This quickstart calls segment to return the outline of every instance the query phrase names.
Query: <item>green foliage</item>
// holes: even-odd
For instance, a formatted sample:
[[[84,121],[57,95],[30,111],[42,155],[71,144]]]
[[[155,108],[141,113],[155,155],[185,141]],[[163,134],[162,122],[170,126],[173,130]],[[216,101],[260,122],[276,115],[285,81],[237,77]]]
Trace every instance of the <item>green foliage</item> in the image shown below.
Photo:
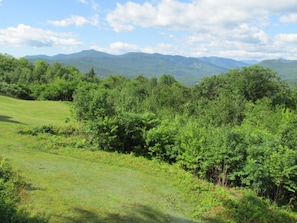
[[[6,223],[40,223],[45,222],[45,219],[37,217],[30,217],[28,213],[24,211],[17,209],[17,203],[19,199],[19,193],[20,189],[25,185],[21,178],[12,171],[11,167],[6,159],[0,156],[0,216],[1,222]]]
[[[279,146],[268,152],[270,153],[264,163],[265,166],[268,170],[271,180],[275,186],[274,201],[277,203],[281,201],[287,197],[294,197],[297,190],[297,151],[281,146]]]
[[[163,75],[159,81],[155,79],[149,80],[141,76],[131,80],[120,77],[113,76],[101,81],[98,85],[84,84],[75,92],[73,109],[77,119],[86,123],[91,142],[95,147],[103,150],[137,154],[171,163],[177,162],[184,168],[201,177],[221,186],[249,187],[253,189],[260,195],[273,199],[277,202],[288,201],[296,196],[294,186],[290,187],[288,183],[280,182],[277,177],[293,182],[296,178],[292,173],[294,168],[283,174],[277,166],[288,167],[294,164],[295,158],[291,161],[285,160],[278,164],[269,161],[275,157],[284,155],[278,148],[288,148],[285,154],[293,155],[294,145],[294,113],[289,111],[291,97],[289,89],[271,70],[257,66],[253,66],[239,70],[232,70],[227,73],[207,78],[191,89],[180,85],[171,75]],[[141,113],[152,112],[157,118],[146,119]],[[147,121],[156,123],[152,126],[147,126]],[[275,188],[281,188],[280,192]]]
[[[50,123],[49,125],[45,125],[30,127],[21,128],[16,131],[20,134],[37,136],[39,134],[61,135],[66,136],[74,135],[78,134],[79,129],[75,127],[70,125],[61,127],[51,125]]]
[[[52,65],[42,60],[38,60],[33,64],[24,58],[16,59],[6,55],[0,55],[1,60],[0,67],[0,79],[1,83],[0,88],[0,93],[16,98],[27,99],[50,100],[55,100],[72,101],[72,96],[80,80],[81,81],[88,81],[82,79],[85,77],[80,73],[78,69],[71,66],[63,67],[60,63],[56,62]],[[92,82],[98,79],[93,77]]]
[[[122,113],[117,116],[119,129],[118,134],[118,138],[122,145],[118,148],[123,152],[128,153],[132,152],[137,155],[141,155],[145,156],[148,154],[145,148],[145,139],[144,134],[151,129],[156,126],[157,122],[154,115],[150,113],[140,114],[126,113]]]
[[[156,158],[156,159],[172,163],[176,162],[176,159],[178,154],[178,150],[175,146],[175,139],[178,132],[177,128],[176,123],[172,122],[168,121],[164,121],[160,123],[157,127],[151,129],[145,133],[145,140],[146,146],[148,149],[148,154],[152,157]]]
[[[99,118],[103,118],[106,116],[113,116],[115,113],[114,105],[112,99],[112,95],[110,95],[108,90],[103,89],[97,90],[95,85],[90,84],[86,84],[77,89],[74,95],[74,104],[73,102],[74,110],[74,114],[77,119],[81,121],[94,120]]]
[[[239,187],[263,188],[261,195],[274,199],[279,178],[284,182],[295,181],[295,175],[286,165],[294,160],[292,149],[284,145],[286,141],[281,142],[282,132],[295,118],[295,114],[288,109],[273,107],[265,107],[264,100],[258,102],[252,111],[256,111],[239,125],[207,126],[203,117],[183,115],[166,114],[138,113],[117,110],[114,115],[105,117],[114,121],[115,125],[123,124],[122,131],[115,133],[129,142],[138,142],[128,138],[131,132],[137,136],[141,129],[145,143],[147,134],[152,131],[152,140],[160,138],[165,146],[174,142],[174,150],[169,150],[171,154],[177,154],[177,166],[171,159],[172,165],[156,161],[134,156],[133,152],[129,154],[109,153],[102,151],[89,151],[95,148],[89,146],[89,138],[91,133],[79,132],[83,135],[73,134],[69,125],[72,121],[66,125],[64,121],[69,114],[65,112],[65,103],[59,102],[22,101],[0,96],[0,102],[3,114],[0,118],[1,145],[1,151],[10,157],[15,165],[31,183],[26,186],[29,200],[22,204],[37,213],[45,212],[51,222],[78,221],[98,221],[102,222],[117,221],[126,222],[137,221],[165,222],[169,220],[175,222],[199,221],[214,222],[296,222],[293,211],[296,204],[294,199],[295,194],[292,190],[290,193],[283,182],[277,202],[280,208],[265,199],[261,199],[247,189],[247,194]],[[39,129],[36,136],[24,135],[16,135],[16,129]],[[261,108],[274,108],[268,115],[254,116]],[[183,171],[180,166],[213,182],[209,183],[198,178],[189,171]],[[279,121],[274,125],[266,125],[274,116]],[[257,185],[262,179],[264,183],[259,187],[250,186]],[[144,153],[148,153],[147,144],[144,144]],[[139,204],[145,204],[146,208],[138,209]],[[132,212],[125,210],[130,204]],[[222,171],[224,166],[229,168],[227,172]],[[88,121],[81,122],[87,127]],[[248,176],[251,184],[246,184]],[[226,187],[216,186],[216,182]],[[51,123],[44,126],[40,123]],[[252,169],[248,172],[247,165]],[[218,170],[223,174],[217,175]],[[9,114],[11,120],[6,119]],[[131,123],[136,123],[135,128]],[[272,162],[277,158],[278,162]],[[181,218],[176,216],[186,216]]]
[[[179,156],[179,163],[187,169],[197,174],[197,175],[222,186],[232,185],[238,186],[238,180],[236,177],[236,172],[242,168],[244,164],[242,162],[246,156],[246,152],[245,150],[246,144],[243,137],[228,126],[224,127],[199,130],[191,129],[190,130],[188,125],[181,133],[180,140],[182,152]]]
[[[287,146],[289,148],[293,150],[296,150],[297,146],[297,134],[296,130],[297,126],[297,119],[296,121],[297,116],[295,112],[296,111],[289,110],[285,110],[283,114],[283,121],[286,123],[279,129],[280,135],[280,141],[283,146]]]
[[[57,79],[55,82],[47,84],[37,84],[31,85],[32,94],[32,97],[38,100],[52,100],[59,101],[57,100],[68,101],[72,101],[74,92],[78,84],[77,81],[71,81],[61,80]]]
[[[32,99],[31,95],[31,91],[29,88],[19,84],[9,84],[5,82],[1,82],[0,85],[0,94],[6,95],[11,97],[23,99]]]
[[[155,126],[157,122],[154,115],[148,113],[144,114],[123,113],[115,116],[109,116],[99,117],[95,120],[88,122],[87,126],[90,137],[91,144],[100,149],[110,151],[115,151],[125,153],[129,153],[133,152],[137,155],[141,155],[146,156],[148,155],[145,145],[145,133]]]
[[[246,67],[206,78],[192,88],[181,85],[173,76],[166,74],[157,79],[139,76],[131,80],[120,76],[110,76],[102,80],[98,79],[93,68],[83,76],[75,67],[64,67],[57,62],[52,65],[44,61],[36,61],[34,65],[23,59],[16,59],[2,55],[0,75],[1,80],[0,91],[4,94],[22,98],[32,98],[40,100],[57,100],[72,101],[74,117],[83,125],[85,131],[77,141],[71,144],[78,148],[89,146],[93,150],[115,151],[122,153],[130,153],[167,162],[171,164],[177,163],[182,167],[192,173],[215,184],[225,187],[249,187],[256,193],[281,205],[291,202],[294,207],[297,195],[296,172],[297,165],[296,144],[297,137],[296,132],[296,91],[292,92],[286,84],[278,78],[272,70],[258,66]],[[58,147],[60,138],[59,131],[55,127],[46,125],[33,129],[20,131],[20,133],[44,136],[51,135],[49,144]],[[252,216],[245,221],[254,221]]]
[[[105,116],[107,117],[99,118],[88,123],[88,132],[90,136],[90,141],[94,146],[96,148],[108,151],[117,151],[121,144],[117,136],[118,134],[118,123],[116,118],[114,117],[109,118],[111,117]]]
[[[271,205],[269,201],[258,197],[253,193],[249,191],[244,191],[243,195],[238,199],[231,199],[224,201],[224,204],[226,209],[226,213],[229,219],[232,219],[233,222],[255,222],[260,223],[264,222],[287,223],[294,223],[295,219],[287,215],[282,211],[277,209]]]

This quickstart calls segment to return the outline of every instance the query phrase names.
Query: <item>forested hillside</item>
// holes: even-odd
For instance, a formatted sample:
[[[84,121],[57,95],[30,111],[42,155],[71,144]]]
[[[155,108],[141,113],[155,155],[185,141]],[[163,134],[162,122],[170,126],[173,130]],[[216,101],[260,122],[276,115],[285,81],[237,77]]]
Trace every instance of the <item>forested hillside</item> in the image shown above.
[[[92,66],[96,74],[101,77],[106,77],[111,74],[116,75],[120,75],[129,78],[134,78],[141,74],[149,78],[153,76],[158,78],[163,74],[170,74],[178,81],[183,84],[190,86],[194,85],[205,77],[216,74],[226,72],[230,69],[240,69],[245,66],[258,65],[274,70],[281,79],[286,80],[291,86],[295,85],[297,81],[296,77],[297,71],[297,60],[274,59],[259,61],[254,60],[240,61],[227,58],[215,57],[186,57],[175,55],[149,54],[143,53],[129,53],[121,55],[113,55],[93,50],[85,50],[80,52],[71,54],[61,54],[53,56],[39,55],[24,57],[33,63],[38,60],[43,60],[53,65],[57,61],[64,66],[74,66],[84,73],[88,72]]]
[[[34,56],[25,56],[29,61],[34,62],[37,60],[43,60],[51,64],[57,61],[63,65],[73,66],[74,65],[81,71],[85,73],[89,71],[90,67],[93,67],[96,74],[101,77],[106,77],[111,74],[115,75],[119,75],[130,78],[134,78],[142,73],[145,77],[150,77],[154,76],[159,78],[163,74],[171,74],[175,79],[184,84],[192,86],[206,76],[225,72],[232,68],[240,68],[249,64],[247,63],[226,58],[212,57],[203,57],[199,58],[178,56],[179,55],[171,55],[140,53],[133,52],[120,55],[114,55],[92,50],[85,50],[80,52],[71,54],[61,54],[53,56],[38,55]]]
[[[36,100],[61,100],[72,101],[74,118],[83,126],[81,131],[84,138],[80,146],[94,151],[99,150],[132,154],[177,165],[200,178],[226,188],[249,188],[263,198],[269,198],[272,203],[288,210],[296,210],[297,182],[297,115],[296,111],[297,91],[291,88],[271,70],[257,65],[240,69],[233,69],[221,74],[206,77],[193,87],[184,86],[171,75],[165,74],[159,78],[139,76],[131,79],[113,75],[103,79],[98,78],[92,69],[87,74],[82,74],[75,67],[63,66],[57,62],[52,65],[40,60],[33,64],[23,58],[17,59],[1,54],[0,66],[0,93],[18,98]],[[47,130],[54,133],[53,129]]]
[[[297,61],[295,60],[288,60],[282,59],[278,59],[276,60],[265,60],[260,62],[259,65],[269,68],[277,72],[279,76],[280,77],[285,80],[288,80],[289,84],[293,83],[295,86],[297,82]]]

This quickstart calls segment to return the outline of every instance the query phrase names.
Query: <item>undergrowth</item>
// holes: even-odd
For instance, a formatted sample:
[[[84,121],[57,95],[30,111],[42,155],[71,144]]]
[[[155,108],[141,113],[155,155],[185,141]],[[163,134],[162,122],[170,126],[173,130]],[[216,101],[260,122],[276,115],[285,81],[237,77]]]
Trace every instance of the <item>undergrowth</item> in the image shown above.
[[[21,210],[17,208],[17,204],[20,200],[21,196],[21,192],[25,185],[25,183],[20,176],[13,172],[6,158],[0,157],[0,217],[1,223],[42,223],[46,222],[46,219],[42,217],[33,217],[28,214],[25,210]]]
[[[161,177],[170,179],[175,178],[174,184],[178,187],[182,198],[186,203],[190,204],[187,211],[193,218],[207,222],[256,222],[292,223],[296,222],[296,218],[288,211],[272,204],[270,200],[259,197],[252,191],[248,189],[237,189],[220,187],[199,179],[192,174],[183,170],[178,164],[170,165],[157,160],[148,160],[143,157],[136,157],[133,153],[127,154],[123,154],[100,151],[92,151],[83,132],[77,128],[72,126],[57,127],[50,125],[45,125],[38,127],[18,129],[18,133],[35,136],[41,144],[46,145],[40,150],[43,150],[94,162],[98,162],[114,166],[127,168]]]

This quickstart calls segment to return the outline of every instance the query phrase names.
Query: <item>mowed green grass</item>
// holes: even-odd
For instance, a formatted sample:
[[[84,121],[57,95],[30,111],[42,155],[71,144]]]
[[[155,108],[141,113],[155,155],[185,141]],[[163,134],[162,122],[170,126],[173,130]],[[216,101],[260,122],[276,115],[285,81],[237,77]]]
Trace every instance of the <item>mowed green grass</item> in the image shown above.
[[[0,155],[8,158],[12,166],[24,179],[27,184],[20,207],[27,209],[32,215],[43,214],[51,223],[66,222],[198,222],[193,220],[197,208],[191,196],[187,191],[187,177],[192,178],[188,175],[182,176],[178,169],[172,166],[128,155],[102,152],[93,152],[86,150],[71,148],[42,149],[46,146],[47,139],[28,135],[22,135],[18,133],[19,129],[51,124],[56,126],[71,125],[76,124],[71,118],[70,105],[62,102],[38,101],[26,101],[13,99],[8,97],[0,96]],[[65,123],[65,119],[70,119],[70,123]],[[210,184],[205,184],[207,188]]]

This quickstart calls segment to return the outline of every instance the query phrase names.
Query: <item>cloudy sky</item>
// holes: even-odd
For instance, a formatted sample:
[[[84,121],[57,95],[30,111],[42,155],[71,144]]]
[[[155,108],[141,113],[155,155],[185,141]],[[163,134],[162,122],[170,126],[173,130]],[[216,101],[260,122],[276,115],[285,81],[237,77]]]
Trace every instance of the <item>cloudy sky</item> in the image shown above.
[[[6,53],[16,57],[40,54],[53,55],[61,53],[67,54],[87,49],[93,49],[114,54],[122,54],[128,52],[142,52],[189,56],[193,57],[208,56],[217,56],[238,59],[267,59],[276,58],[297,59],[297,0],[291,0],[157,0],[133,0],[129,1],[115,0],[0,0],[0,53]]]

